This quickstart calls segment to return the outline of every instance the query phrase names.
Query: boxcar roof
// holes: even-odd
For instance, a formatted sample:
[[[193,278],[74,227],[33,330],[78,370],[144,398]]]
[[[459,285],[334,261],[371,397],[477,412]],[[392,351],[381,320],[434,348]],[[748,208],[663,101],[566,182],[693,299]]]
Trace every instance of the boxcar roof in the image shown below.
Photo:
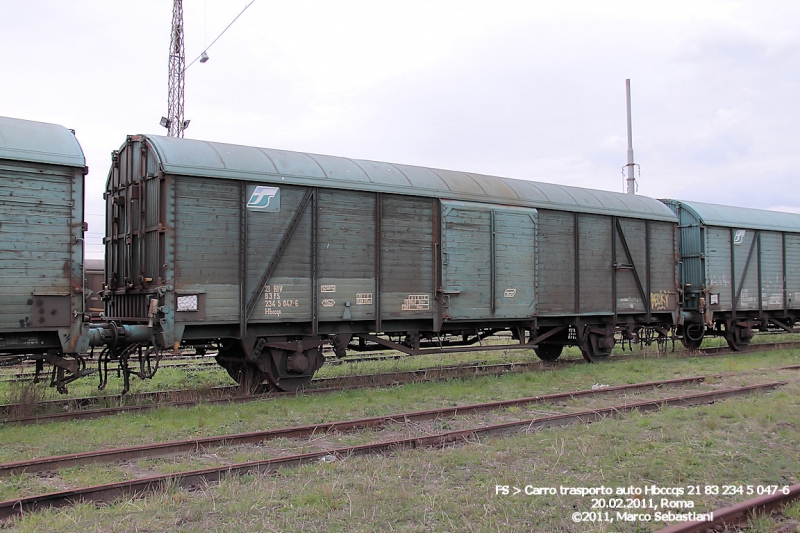
[[[664,203],[674,203],[693,212],[703,224],[717,226],[745,229],[755,229],[792,232],[800,232],[800,214],[749,208],[720,205],[700,202],[664,199]]]
[[[676,221],[675,215],[661,202],[647,197],[462,172],[280,150],[157,136],[143,136],[156,153],[163,171],[170,174],[305,185],[424,196],[527,206],[659,220]]]
[[[53,124],[5,117],[0,117],[0,159],[25,161],[79,167],[85,167],[85,159],[81,148],[73,132],[61,126]]]

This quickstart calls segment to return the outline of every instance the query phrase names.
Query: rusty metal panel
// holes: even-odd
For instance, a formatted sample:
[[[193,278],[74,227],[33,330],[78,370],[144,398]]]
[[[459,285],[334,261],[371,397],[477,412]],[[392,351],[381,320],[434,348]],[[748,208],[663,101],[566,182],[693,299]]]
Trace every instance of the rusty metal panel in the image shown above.
[[[475,319],[491,316],[492,248],[492,215],[490,209],[460,202],[442,202],[442,282],[446,300],[444,312],[446,320]]]
[[[616,233],[617,289],[617,309],[619,313],[641,313],[646,311],[644,297],[650,298],[648,294],[643,294],[636,279],[637,275],[642,287],[646,293],[648,271],[647,264],[647,230],[645,221],[630,219],[619,219],[619,227]],[[625,243],[631,255],[630,259],[626,256]]]
[[[370,193],[323,190],[319,190],[318,205],[318,299],[320,303],[319,321],[364,320],[375,320],[375,240],[376,196]]]
[[[613,269],[611,257],[612,237],[612,217],[593,215],[581,215],[579,219],[579,280],[581,289],[580,296],[580,313],[613,313],[613,292],[612,287]]]
[[[538,283],[537,268],[538,255],[537,250],[537,222],[538,214],[536,210],[494,206],[494,231],[495,235],[494,250],[495,256],[494,281],[495,318],[529,318],[535,315]]]
[[[534,316],[536,272],[536,210],[475,203],[442,201],[442,270],[446,320],[469,320],[493,318],[529,318]]]
[[[705,231],[698,215],[690,208],[677,201],[670,200],[665,202],[679,216],[679,243],[680,251],[679,274],[684,292],[684,309],[688,310],[699,311],[704,287],[706,287],[706,269],[705,265],[706,255]]]
[[[734,230],[732,252],[734,259],[734,287],[739,296],[736,306],[736,310],[755,310],[759,309],[758,256],[759,252],[757,238],[757,232],[753,230]]]
[[[655,305],[653,294],[674,294],[674,300],[677,301],[677,290],[678,286],[676,268],[678,254],[676,236],[676,228],[674,224],[666,222],[650,222],[650,292],[652,311],[659,311],[662,305]]]
[[[175,183],[175,257],[176,289],[183,291],[201,290],[205,294],[206,318],[212,320],[238,322],[240,313],[239,266],[241,236],[240,212],[241,196],[239,183],[226,180],[178,177]]]
[[[68,303],[72,291],[72,239],[74,230],[72,216],[72,195],[74,172],[69,169],[4,161],[0,161],[0,201],[3,207],[0,211],[0,226],[2,230],[2,246],[0,250],[0,293],[4,299],[0,311],[0,328],[45,327],[52,324],[52,320],[46,320],[33,307],[33,295],[65,296]],[[69,305],[67,305],[65,320],[55,325],[69,326]],[[80,264],[80,256],[74,260]]]
[[[280,191],[280,211],[247,210],[246,284],[245,298],[259,290],[261,300],[250,317],[249,323],[310,321],[312,317],[312,208],[310,204],[305,207],[287,247],[281,254],[274,273],[266,282],[266,287],[256,287],[271,260],[275,256],[279,243],[287,230],[307,191],[304,187],[281,186]],[[257,186],[257,182],[248,185],[244,200],[248,201]]]
[[[391,195],[383,195],[381,208],[380,257],[381,280],[380,287],[380,309],[383,320],[398,319],[429,319],[433,316],[434,298],[433,290],[434,262],[433,215],[434,201],[430,199]]]
[[[539,210],[539,229],[538,280],[540,288],[544,289],[539,291],[537,309],[539,315],[553,314],[558,315],[569,314],[575,311],[575,214],[548,210]]]
[[[3,350],[20,350],[31,353],[60,347],[66,353],[74,353],[85,348],[81,328],[81,319],[85,307],[83,293],[84,183],[85,161],[79,144],[72,132],[58,125],[0,117],[0,241],[0,293],[3,304],[0,308],[0,344]]]
[[[713,310],[726,311],[731,310],[733,305],[731,265],[731,231],[727,228],[708,226],[705,229],[705,274],[706,286],[710,294],[719,294],[719,300],[718,307]]]
[[[784,310],[783,247],[783,238],[781,233],[763,231],[760,235],[759,245],[761,278],[761,297],[763,310]]]
[[[800,234],[786,234],[786,283],[787,303],[789,309],[800,309],[800,268],[796,268],[800,263]]]

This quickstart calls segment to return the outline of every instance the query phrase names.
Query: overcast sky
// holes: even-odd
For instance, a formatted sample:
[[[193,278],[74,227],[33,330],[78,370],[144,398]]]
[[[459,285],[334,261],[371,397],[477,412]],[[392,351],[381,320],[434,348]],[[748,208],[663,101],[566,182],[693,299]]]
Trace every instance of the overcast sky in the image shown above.
[[[641,169],[638,194],[800,212],[800,4],[797,0],[723,1],[415,1],[291,1],[257,0],[209,51],[210,61],[192,65],[186,72],[185,115],[192,122],[185,137],[450,169],[623,192],[626,157],[625,78],[632,79],[634,152]],[[168,59],[172,4],[170,0],[0,0],[0,115],[56,123],[75,129],[91,170],[87,182],[88,257],[102,257],[102,195],[112,152],[130,133],[166,134],[157,122],[167,111]],[[184,0],[187,65],[203,51],[248,2],[224,0]]]

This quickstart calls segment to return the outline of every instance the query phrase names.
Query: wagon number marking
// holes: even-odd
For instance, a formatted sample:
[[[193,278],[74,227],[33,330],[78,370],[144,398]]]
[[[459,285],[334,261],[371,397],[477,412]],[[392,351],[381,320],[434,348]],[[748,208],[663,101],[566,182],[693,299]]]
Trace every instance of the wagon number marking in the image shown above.
[[[286,299],[282,298],[281,294],[283,290],[283,285],[274,285],[272,286],[266,285],[264,294],[265,300],[265,314],[277,314],[271,309],[278,308],[295,308],[299,307],[299,300],[295,299]]]

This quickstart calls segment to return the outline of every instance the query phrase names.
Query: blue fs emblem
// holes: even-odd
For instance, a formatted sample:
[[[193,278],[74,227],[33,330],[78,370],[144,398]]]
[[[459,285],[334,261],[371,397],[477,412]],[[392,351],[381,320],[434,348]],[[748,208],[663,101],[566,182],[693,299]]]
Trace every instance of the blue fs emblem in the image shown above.
[[[276,187],[262,186],[255,186],[246,205],[247,209],[271,212],[280,212],[280,188]]]

